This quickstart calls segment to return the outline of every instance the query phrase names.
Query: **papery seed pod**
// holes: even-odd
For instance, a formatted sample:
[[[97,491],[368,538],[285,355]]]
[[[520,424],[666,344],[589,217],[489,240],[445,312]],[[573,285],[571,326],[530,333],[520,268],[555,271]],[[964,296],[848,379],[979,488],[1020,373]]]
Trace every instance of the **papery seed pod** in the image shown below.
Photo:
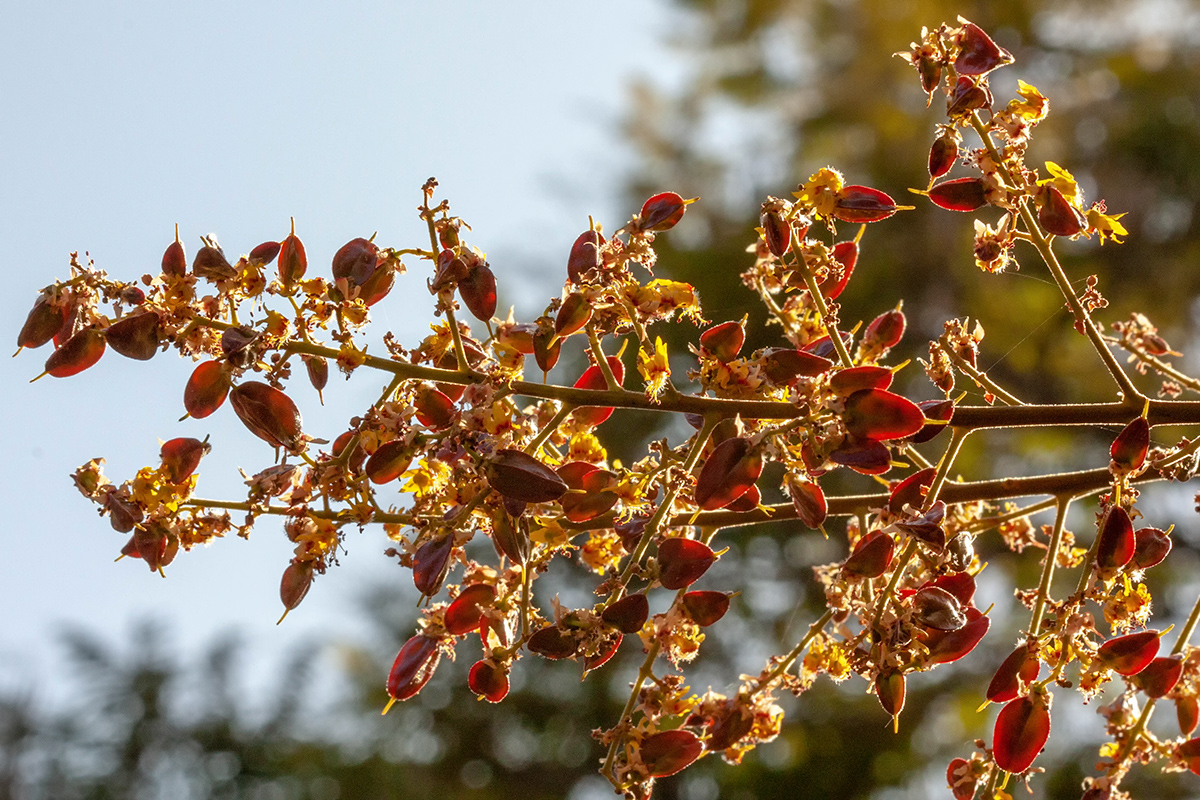
[[[485,469],[485,474],[490,486],[501,495],[528,503],[552,502],[566,493],[568,487],[558,475],[535,458],[519,450],[511,449],[498,450]]]
[[[851,185],[844,187],[838,195],[833,211],[833,216],[842,221],[850,223],[869,223],[883,220],[895,214],[898,209],[893,199],[884,192],[865,186]]]
[[[623,639],[623,634],[618,633],[605,639],[594,654],[585,657],[584,662],[583,676],[605,664],[615,655]]]
[[[951,789],[954,800],[973,800],[978,783],[977,776],[973,775],[970,762],[962,758],[955,758],[949,764],[947,770],[947,783]]]
[[[212,282],[235,279],[239,273],[228,261],[220,248],[206,243],[197,252],[193,260],[192,269],[193,273]]]
[[[736,358],[745,341],[744,320],[726,322],[707,329],[699,337],[700,344],[704,351],[721,361],[726,363]]]
[[[727,698],[709,716],[694,715],[688,718],[687,725],[707,723],[708,734],[704,742],[705,749],[711,752],[718,752],[733,746],[754,728],[754,713],[736,698]]]
[[[458,282],[458,288],[460,296],[470,312],[478,319],[486,323],[491,320],[495,313],[497,305],[497,283],[494,273],[485,261],[475,266],[463,279]]]
[[[797,514],[798,519],[807,527],[814,530],[821,529],[828,513],[828,506],[824,493],[819,484],[812,481],[804,481],[797,479],[789,479],[786,483],[786,488]]]
[[[211,446],[208,442],[186,437],[178,437],[163,443],[160,450],[160,455],[162,462],[162,470],[168,481],[174,484],[180,484],[189,479],[198,467],[201,459],[211,451]]]
[[[436,594],[440,588],[445,577],[454,547],[454,537],[452,532],[428,539],[415,550],[412,571],[415,586],[422,595],[430,597]]]
[[[913,402],[899,395],[879,389],[863,389],[852,394],[846,399],[842,418],[848,432],[857,439],[867,439],[879,441],[902,438],[917,433],[924,426],[925,418],[920,408]]]
[[[293,560],[285,570],[281,578],[280,591],[280,598],[285,610],[277,624],[281,623],[288,613],[299,605],[304,599],[312,585],[314,574],[314,564],[310,561],[297,562]]]
[[[962,178],[939,183],[930,188],[927,195],[934,204],[946,210],[965,212],[974,211],[988,204],[987,195],[987,186],[982,178]]]
[[[882,475],[891,469],[891,453],[888,447],[877,441],[868,439],[859,441],[851,437],[844,440],[828,457],[833,463],[848,467],[862,474],[871,475]]]
[[[489,660],[477,661],[470,669],[468,675],[468,686],[472,692],[492,703],[499,703],[506,697],[509,691],[509,680],[507,671]]]
[[[790,348],[771,348],[764,351],[758,360],[766,377],[772,383],[779,386],[789,385],[800,377],[814,377],[822,374],[832,368],[833,362],[822,356]]]
[[[998,46],[983,30],[973,23],[966,22],[958,37],[959,51],[954,62],[954,69],[961,75],[970,75],[974,76],[986,74],[999,67],[1013,62],[1013,56],[1008,51]]]
[[[831,359],[836,360],[838,357],[836,349],[828,335],[819,338],[813,341],[801,348],[801,352],[827,359]],[[850,348],[853,343],[854,334],[848,331],[840,331],[840,337],[846,348]]]
[[[953,167],[957,160],[959,152],[959,138],[954,132],[946,132],[937,138],[931,147],[928,162],[928,170],[932,178],[936,179],[946,174]]]
[[[644,203],[640,211],[635,224],[636,230],[643,231],[663,232],[672,228],[682,219],[687,206],[699,198],[694,198],[686,200],[674,192],[665,192],[653,196]]]
[[[608,606],[601,614],[603,621],[625,634],[636,634],[642,629],[649,616],[649,605],[645,593],[634,593],[626,596]]]
[[[958,630],[966,625],[967,620],[956,597],[949,592],[937,586],[929,585],[918,590],[912,598],[913,618],[914,622],[930,629],[948,632]]]
[[[1096,657],[1102,665],[1116,673],[1127,677],[1137,674],[1147,667],[1157,654],[1160,642],[1158,631],[1147,630],[1106,640],[1097,650]]]
[[[489,584],[473,584],[464,588],[445,610],[443,619],[446,630],[453,635],[463,635],[479,628],[483,618],[484,609],[492,605],[496,596],[495,588]]]
[[[180,240],[178,230],[178,225],[175,225],[175,239],[164,251],[161,261],[161,270],[163,275],[172,278],[179,278],[185,276],[187,269],[187,264],[185,250],[183,244]]]
[[[550,624],[537,631],[530,636],[526,646],[530,651],[546,658],[555,660],[573,656],[578,650],[578,641],[570,633]]]
[[[763,451],[745,437],[734,437],[719,443],[705,462],[696,480],[694,496],[696,504],[703,510],[714,510],[727,506],[747,491],[760,478],[764,465]]]
[[[842,397],[847,397],[857,391],[865,389],[874,389],[885,390],[893,383],[894,373],[886,367],[871,365],[864,365],[841,369],[831,376],[829,382],[829,388],[835,394]]]
[[[962,606],[967,606],[972,602],[976,589],[976,582],[969,572],[960,571],[952,573],[940,575],[927,582],[925,586],[935,586],[948,592],[955,597]]]
[[[106,341],[103,332],[93,327],[87,327],[74,334],[49,356],[45,363],[44,372],[54,377],[69,377],[85,370],[95,364],[102,356],[106,348]]]
[[[168,530],[159,522],[151,522],[134,529],[134,541],[139,557],[143,559],[152,572],[157,572],[169,562],[167,558],[168,542]]]
[[[836,243],[832,250],[832,256],[842,267],[841,275],[834,284],[828,287],[822,286],[822,290],[829,300],[834,300],[844,291],[853,273],[860,253],[859,246],[856,240]]]
[[[1200,700],[1191,695],[1182,695],[1175,698],[1177,721],[1183,736],[1190,736],[1200,721]]]
[[[743,495],[724,508],[725,511],[744,512],[754,511],[761,504],[762,498],[761,493],[756,485],[752,485]]]
[[[590,521],[606,513],[614,507],[620,498],[615,492],[606,490],[580,492],[564,494],[560,500],[564,515],[570,522],[579,523]]]
[[[1029,768],[1043,748],[1049,736],[1051,722],[1047,698],[1041,694],[1015,699],[1006,704],[997,717],[993,737],[993,754],[997,767],[1011,773],[1023,773]]]
[[[936,474],[936,468],[927,468],[914,473],[893,486],[890,493],[887,506],[889,511],[896,514],[902,513],[907,505],[919,510],[924,504],[926,493]]]
[[[508,514],[503,511],[498,511],[493,522],[492,537],[493,543],[499,555],[504,556],[516,564],[523,565],[527,562],[531,551],[531,543],[529,535],[527,520],[522,515],[515,524]]]
[[[116,531],[122,533],[127,533],[134,530],[135,526],[142,522],[145,516],[141,506],[135,503],[121,498],[114,492],[110,492],[105,495],[103,506],[109,515],[111,527]]]
[[[220,341],[222,352],[229,363],[234,367],[243,368],[250,366],[257,358],[256,350],[253,346],[259,338],[259,333],[255,329],[245,326],[229,327],[222,332]]]
[[[1150,427],[1148,421],[1145,417],[1137,417],[1126,426],[1116,438],[1110,448],[1110,455],[1112,463],[1110,469],[1118,473],[1126,473],[1135,471],[1141,468],[1145,461],[1150,442]]]
[[[947,102],[947,116],[953,119],[965,116],[972,111],[979,109],[990,109],[993,103],[993,98],[986,83],[977,83],[968,76],[960,76]]]
[[[965,609],[967,623],[961,628],[951,632],[931,631],[923,638],[928,651],[926,659],[928,664],[949,663],[958,660],[970,653],[986,634],[990,626],[990,619],[972,606]]]
[[[593,311],[591,303],[586,296],[580,293],[572,293],[563,301],[555,320],[555,332],[560,338],[564,338],[583,329],[591,318]]]
[[[281,447],[292,453],[304,450],[305,440],[302,431],[302,420],[300,412],[292,400],[283,392],[265,383],[254,381],[246,381],[233,388],[229,395],[234,411],[246,427],[259,438],[274,447]]]
[[[658,550],[659,582],[668,590],[678,590],[690,585],[702,576],[716,560],[716,556],[710,547],[696,540],[676,537],[667,539],[660,544]]]
[[[439,430],[449,427],[453,422],[457,413],[453,402],[447,395],[427,384],[421,384],[415,392],[413,403],[417,420],[423,425],[433,430]]]
[[[942,524],[945,516],[946,505],[943,501],[939,500],[913,517],[901,520],[896,523],[897,528],[922,542],[938,553],[942,552],[946,543],[946,534]]]
[[[1137,530],[1134,535],[1135,543],[1132,564],[1137,569],[1146,570],[1162,562],[1170,552],[1172,548],[1172,540],[1166,532],[1156,528],[1147,527]]]
[[[875,693],[884,711],[892,717],[894,727],[898,728],[898,717],[904,707],[906,695],[906,680],[904,674],[893,669],[886,669],[877,675],[874,682]]]
[[[385,484],[400,477],[410,466],[413,456],[413,447],[402,440],[397,439],[382,444],[376,450],[365,462],[365,472],[371,482],[380,485]]]
[[[1041,662],[1027,642],[1018,646],[1001,664],[988,686],[986,696],[989,701],[996,703],[1006,703],[1018,697],[1025,687],[1037,680],[1041,669]]]
[[[185,387],[183,402],[188,415],[195,419],[201,419],[213,414],[224,402],[231,386],[230,374],[225,365],[218,361],[207,361],[198,365],[192,373]]]
[[[111,324],[104,332],[105,338],[109,346],[121,355],[136,360],[148,360],[156,354],[160,341],[160,324],[158,315],[153,312],[144,312],[128,316]]]
[[[775,257],[782,257],[790,247],[792,228],[790,224],[778,209],[769,209],[763,211],[760,219],[763,230],[763,236],[769,250]]]
[[[281,243],[274,241],[265,241],[254,247],[247,256],[248,260],[252,265],[261,267],[268,265],[274,261],[278,255],[281,249]]]
[[[53,304],[44,296],[38,299],[26,318],[17,340],[18,348],[38,348],[50,341],[62,328],[66,321],[65,308]]]
[[[1043,187],[1045,193],[1038,211],[1038,222],[1046,232],[1054,235],[1069,237],[1082,233],[1088,226],[1086,218],[1080,210],[1066,200],[1058,188],[1050,185]]]
[[[879,315],[868,325],[863,337],[863,343],[880,352],[886,351],[898,344],[902,338],[906,328],[906,317],[900,309],[896,307]]]
[[[376,269],[371,275],[359,288],[359,298],[366,306],[370,307],[375,305],[389,294],[395,283],[396,270],[390,262],[381,261]]]
[[[561,352],[562,340],[556,336],[551,328],[540,328],[533,336],[534,356],[538,367],[544,372],[549,372],[557,363]]]
[[[689,616],[697,625],[704,627],[714,624],[722,618],[728,611],[732,595],[723,592],[710,590],[698,590],[685,593],[682,599],[683,605]]]
[[[643,739],[638,746],[638,754],[650,777],[664,777],[676,774],[694,762],[702,752],[703,746],[697,735],[682,729],[656,732]]]
[[[1135,678],[1137,684],[1149,698],[1159,698],[1164,696],[1173,689],[1181,677],[1183,668],[1183,657],[1179,655],[1172,655],[1154,658]]]
[[[871,579],[883,575],[890,565],[894,554],[894,539],[886,532],[876,530],[868,533],[857,542],[852,552],[842,566],[842,572],[849,577]]]
[[[952,400],[928,400],[917,403],[927,420],[949,421],[952,417],[954,412],[954,405]],[[908,439],[913,443],[918,444],[927,442],[938,436],[950,426],[943,424],[925,424],[920,431]]]
[[[341,458],[345,448],[354,442],[353,451],[343,460],[348,470],[353,474],[358,474],[362,471],[367,458],[367,454],[359,441],[355,440],[356,431],[350,430],[342,433],[335,439],[330,451],[334,458]]]
[[[592,229],[581,234],[574,242],[569,255],[567,266],[568,277],[572,283],[579,285],[586,281],[589,276],[600,269],[603,264],[599,248],[604,242],[603,237]]]
[[[582,424],[594,427],[606,421],[614,411],[613,407],[605,407],[597,406],[577,408],[572,413],[573,419]],[[604,390],[608,388],[604,375],[599,365],[591,365],[574,384],[574,388],[594,390]],[[615,356],[606,356],[606,360],[619,386],[623,381],[625,372],[623,363]]]
[[[1176,758],[1183,762],[1192,773],[1200,776],[1200,738],[1193,738],[1182,743],[1177,746],[1175,752]]]
[[[323,401],[322,392],[328,382],[329,374],[329,369],[327,360],[319,356],[304,356],[303,361],[311,384]]]
[[[973,545],[974,537],[969,533],[964,531],[957,534],[948,541],[945,547],[947,559],[947,565],[951,568],[957,570],[965,570],[973,563],[975,556],[975,550]]]
[[[537,330],[537,326],[532,323],[517,323],[510,325],[502,325],[499,330],[498,335],[499,340],[524,355],[530,355],[534,353],[533,335]]]
[[[406,700],[417,694],[431,678],[440,660],[441,655],[438,640],[419,634],[412,637],[402,646],[390,670],[387,682],[387,692],[393,700]]]
[[[277,269],[278,275],[286,293],[290,293],[294,284],[302,279],[307,270],[307,257],[305,248],[302,242],[295,234],[295,223],[293,217],[289,235],[280,242]]]
[[[1133,526],[1128,512],[1120,506],[1115,506],[1109,509],[1100,525],[1099,536],[1095,559],[1096,568],[1103,572],[1112,572],[1123,568],[1132,558],[1135,552],[1136,542]]]
[[[582,490],[584,477],[588,474],[601,469],[596,465],[581,461],[571,461],[555,469],[556,474],[565,482],[570,489],[577,490]]]
[[[345,280],[350,288],[361,287],[370,279],[378,267],[379,257],[379,249],[371,240],[360,237],[351,240],[342,246],[335,254],[332,261],[331,273],[335,281]]]

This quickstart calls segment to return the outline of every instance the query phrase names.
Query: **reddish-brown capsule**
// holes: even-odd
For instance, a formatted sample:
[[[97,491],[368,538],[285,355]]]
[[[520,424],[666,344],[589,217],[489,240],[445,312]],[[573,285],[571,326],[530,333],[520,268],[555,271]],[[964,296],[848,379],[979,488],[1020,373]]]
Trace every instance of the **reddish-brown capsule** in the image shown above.
[[[104,332],[107,343],[113,350],[126,357],[137,360],[148,360],[156,354],[160,341],[160,326],[158,314],[151,312],[144,312],[125,317],[111,324]]]
[[[697,478],[694,496],[696,504],[703,510],[715,510],[729,505],[746,492],[760,478],[764,465],[763,452],[745,437],[733,437],[718,444],[706,461]]]
[[[544,372],[549,372],[557,363],[561,352],[562,340],[556,336],[551,328],[540,328],[533,336],[533,353],[538,367]]]
[[[947,632],[959,630],[966,625],[967,619],[957,598],[946,590],[934,585],[927,585],[917,591],[911,601],[912,605],[913,621],[929,629]]]
[[[667,539],[660,544],[658,550],[659,580],[664,587],[671,590],[678,590],[690,585],[702,576],[716,560],[716,555],[707,545],[695,540],[676,537]]]
[[[501,449],[486,466],[485,474],[489,484],[495,491],[506,497],[528,503],[550,502],[559,499],[568,489],[566,483],[552,470],[533,457],[519,450],[511,449]]]
[[[1018,697],[1023,688],[1035,681],[1040,673],[1041,665],[1040,660],[1031,650],[1028,643],[1022,643],[1003,661],[989,684],[986,694],[988,700],[995,703],[1006,703]]]
[[[916,472],[899,482],[892,488],[889,496],[888,507],[889,511],[899,514],[908,506],[918,509],[923,506],[927,490],[936,474],[936,469],[928,468]]]
[[[237,277],[238,271],[228,262],[221,248],[207,244],[198,250],[192,264],[192,270],[194,274],[215,283],[222,280],[230,280]]]
[[[415,392],[413,403],[417,420],[423,425],[433,430],[439,430],[449,427],[453,422],[457,413],[452,400],[444,393],[427,384],[421,384]]]
[[[419,634],[410,638],[400,650],[389,673],[386,690],[393,700],[405,700],[417,694],[431,678],[440,660],[441,652],[436,639]]]
[[[641,741],[639,748],[639,756],[651,777],[664,777],[676,774],[694,762],[702,752],[703,746],[699,738],[688,730],[676,729],[651,734]]]
[[[178,225],[175,225],[175,239],[164,251],[161,261],[161,269],[164,276],[175,278],[183,277],[187,270],[186,254],[178,233]]]
[[[842,397],[848,397],[859,390],[872,389],[886,390],[892,383],[894,379],[894,373],[886,367],[871,365],[864,365],[842,369],[832,375],[829,381],[829,388],[835,394]]]
[[[628,595],[610,605],[602,612],[601,617],[605,623],[611,625],[624,634],[635,634],[639,632],[649,617],[649,605],[645,593],[636,593]]]
[[[568,276],[571,282],[577,285],[581,284],[596,273],[602,266],[600,247],[604,242],[604,238],[594,230],[584,232],[577,238],[572,247],[568,258],[567,269]]]
[[[1148,697],[1155,698],[1163,697],[1174,688],[1182,675],[1183,659],[1179,654],[1154,658],[1136,677],[1137,684]]]
[[[903,674],[893,669],[889,669],[879,673],[874,682],[875,693],[881,705],[887,714],[893,718],[894,725],[898,724],[898,717],[904,707],[906,696],[906,680]]]
[[[489,660],[482,660],[475,663],[470,669],[468,675],[468,686],[472,692],[492,703],[498,703],[506,697],[509,691],[509,680],[507,671]]]
[[[1102,665],[1123,676],[1135,675],[1147,667],[1156,656],[1159,648],[1159,631],[1147,630],[1110,639],[1102,644],[1097,651],[1097,658]]]
[[[415,587],[425,596],[432,596],[438,592],[446,575],[454,547],[454,537],[452,532],[426,540],[414,553],[412,569]]]
[[[193,371],[185,387],[183,402],[188,415],[195,419],[205,418],[213,413],[224,403],[231,386],[229,371],[222,362],[214,360],[200,363]]]
[[[772,348],[763,352],[758,361],[766,377],[772,383],[779,386],[789,385],[800,377],[814,377],[827,371],[833,366],[833,362],[822,356],[791,348]]]
[[[944,209],[962,212],[970,212],[978,209],[987,204],[986,192],[988,188],[982,178],[962,178],[943,182],[934,186],[928,191],[927,195],[934,204]]]
[[[314,564],[308,561],[301,562],[293,561],[288,566],[283,573],[280,586],[280,599],[286,610],[278,622],[282,622],[289,612],[295,608],[301,603],[311,587],[314,575]]]
[[[1121,506],[1114,506],[1108,511],[1100,525],[1099,536],[1096,552],[1096,568],[1103,572],[1111,572],[1121,569],[1131,560],[1135,552],[1136,542],[1134,531],[1129,514]]]
[[[917,404],[927,420],[949,421],[952,417],[954,412],[954,405],[952,400],[925,400]],[[920,444],[931,440],[939,435],[949,427],[944,424],[925,424],[918,433],[909,438],[915,444]]]
[[[495,588],[489,584],[473,584],[464,588],[444,612],[444,625],[447,631],[454,635],[463,635],[479,628],[483,618],[484,609],[492,605],[496,595]]]
[[[168,556],[169,532],[160,522],[151,522],[134,529],[134,540],[136,549],[139,555],[145,562],[151,571],[157,572],[169,562]]]
[[[478,319],[487,323],[495,314],[497,303],[497,283],[494,273],[486,262],[481,262],[472,269],[458,284],[459,294],[470,312]]]
[[[894,541],[890,534],[876,530],[865,535],[858,541],[842,568],[843,573],[851,577],[871,579],[883,575],[889,567],[894,555]]]
[[[499,555],[509,558],[512,562],[523,565],[527,562],[531,552],[531,543],[527,520],[523,515],[514,523],[511,517],[503,511],[498,511],[494,520],[492,532],[493,544]]]
[[[39,298],[27,316],[26,320],[18,336],[17,344],[19,348],[35,348],[40,347],[47,343],[62,329],[66,321],[66,315],[65,310],[62,306],[54,305],[43,296]]]
[[[106,341],[103,332],[93,327],[88,327],[82,329],[66,340],[61,347],[51,354],[45,363],[45,373],[55,377],[68,377],[79,373],[93,365],[100,359],[106,348]]]
[[[954,800],[973,800],[978,783],[978,776],[974,775],[969,761],[962,758],[955,758],[949,763],[946,774],[948,786],[951,790]]]
[[[327,360],[322,357],[316,356],[305,356],[303,359],[310,382],[310,383],[320,396],[328,382],[329,374],[329,369]]]
[[[934,586],[945,590],[955,597],[961,605],[966,606],[972,602],[976,589],[975,579],[967,572],[961,571],[940,575],[927,582],[925,586]]]
[[[1047,699],[1042,695],[1017,698],[1006,704],[997,717],[993,738],[993,754],[997,767],[1011,773],[1023,773],[1029,768],[1043,748],[1049,736],[1051,722]]]
[[[886,473],[891,467],[891,453],[886,445],[872,439],[858,440],[848,437],[833,451],[829,454],[829,460],[836,464],[848,467],[862,474],[879,475]]]
[[[790,246],[792,229],[790,224],[779,210],[771,209],[761,213],[761,225],[763,229],[763,235],[769,251],[776,257],[780,257],[787,252]]]
[[[852,185],[844,187],[838,195],[832,215],[840,220],[851,223],[867,223],[883,220],[893,215],[898,210],[894,200],[884,192],[865,186]]]
[[[569,657],[574,655],[578,648],[578,641],[568,632],[553,625],[542,628],[531,635],[527,643],[527,648],[532,652],[550,659],[560,659]]]
[[[579,408],[572,412],[575,420],[583,424],[594,427],[606,421],[615,410],[611,407],[596,406]],[[574,384],[574,388],[594,390],[604,390],[608,388],[603,372],[599,365],[591,365]],[[606,360],[619,386],[624,380],[624,364],[615,356],[606,356]]]
[[[583,676],[605,664],[615,655],[623,639],[623,634],[618,633],[604,639],[594,654],[585,656]]]
[[[256,266],[264,266],[273,262],[281,250],[281,243],[273,241],[266,241],[254,247],[250,252],[247,257],[250,263]]]
[[[279,278],[284,287],[285,291],[290,291],[292,286],[304,276],[307,270],[307,258],[304,246],[300,239],[296,236],[294,219],[292,219],[290,233],[280,243],[277,255],[278,259],[277,268]]]
[[[958,37],[959,51],[954,62],[955,70],[961,75],[982,75],[1014,61],[1012,54],[997,45],[986,32],[973,23],[966,22]]]
[[[644,203],[636,221],[637,230],[659,232],[671,229],[682,219],[688,205],[697,199],[684,200],[681,196],[673,192],[665,192],[653,196]]]
[[[1148,421],[1145,417],[1137,417],[1126,426],[1116,438],[1110,448],[1110,455],[1112,463],[1110,468],[1122,473],[1132,472],[1141,468],[1145,461],[1150,442],[1150,427]]]
[[[903,438],[917,433],[924,426],[925,416],[915,403],[899,395],[879,389],[864,389],[853,393],[846,400],[842,417],[849,434],[859,440],[866,439],[880,441]]]
[[[343,460],[351,473],[357,474],[362,471],[367,458],[366,453],[360,442],[355,441],[352,452]],[[341,458],[345,449],[355,438],[355,431],[351,430],[341,433],[334,441],[330,453],[336,458]]]
[[[1200,738],[1192,738],[1178,745],[1176,749],[1176,757],[1182,761],[1190,771],[1197,775],[1200,775]]]
[[[379,446],[366,462],[364,469],[369,479],[373,483],[381,485],[397,479],[406,471],[411,463],[413,455],[412,447],[402,440],[392,440]]]
[[[698,590],[685,593],[682,600],[685,609],[690,617],[697,625],[704,627],[714,624],[726,614],[729,608],[732,595],[724,592],[709,590]]]
[[[929,664],[949,663],[960,659],[970,653],[986,634],[990,626],[990,619],[975,608],[969,607],[964,611],[968,622],[956,631],[944,632],[935,630],[924,632],[922,638],[929,652],[926,659]]]
[[[937,178],[947,174],[957,161],[959,150],[958,138],[951,132],[940,136],[936,139],[931,147],[928,162],[928,170],[932,178]]]
[[[789,480],[787,484],[787,491],[797,512],[798,519],[810,529],[820,529],[828,515],[828,505],[822,489],[816,482],[795,480]]]
[[[993,99],[990,91],[985,83],[981,84],[977,83],[969,77],[964,75],[959,77],[947,102],[947,116],[953,118],[965,116],[974,110],[992,107]]]
[[[1087,220],[1082,212],[1065,199],[1060,190],[1053,186],[1046,186],[1042,202],[1038,210],[1038,221],[1046,232],[1054,235],[1070,237],[1082,233],[1088,226]]]
[[[837,243],[832,250],[832,256],[841,266],[842,270],[841,274],[834,284],[828,287],[821,287],[828,299],[832,300],[837,298],[846,288],[855,268],[860,252],[857,241],[852,240],[844,242]]]
[[[1137,530],[1134,535],[1135,544],[1132,562],[1137,569],[1148,569],[1162,562],[1170,552],[1172,548],[1172,541],[1169,535],[1160,529],[1147,527]]]
[[[117,532],[128,533],[144,519],[144,513],[142,509],[137,503],[120,498],[116,492],[108,492],[104,498],[104,508],[109,515],[111,527]]]
[[[906,328],[906,317],[900,309],[892,309],[879,315],[868,325],[863,337],[863,342],[882,352],[889,349],[900,343]]]
[[[302,431],[302,420],[300,412],[292,400],[283,392],[265,383],[254,381],[247,381],[236,386],[230,392],[231,403],[238,417],[250,431],[273,447],[281,447],[291,452],[297,452],[304,449],[305,440]]]
[[[377,246],[369,240],[359,237],[348,242],[337,251],[333,257],[331,272],[335,281],[345,279],[350,287],[360,287],[368,281],[376,271],[379,259]]]
[[[556,317],[555,326],[555,332],[560,338],[569,336],[583,329],[591,318],[593,313],[592,306],[587,297],[580,293],[571,293],[563,302]]]
[[[1190,736],[1200,721],[1200,701],[1195,696],[1185,695],[1175,698],[1177,721],[1183,736]]]
[[[211,446],[208,442],[186,437],[172,439],[163,443],[160,450],[163,472],[168,481],[174,484],[180,484],[187,480],[197,469],[202,458],[211,451]]]
[[[704,351],[723,362],[728,362],[736,358],[745,341],[745,332],[744,323],[740,321],[730,321],[709,328],[700,335],[699,341]]]

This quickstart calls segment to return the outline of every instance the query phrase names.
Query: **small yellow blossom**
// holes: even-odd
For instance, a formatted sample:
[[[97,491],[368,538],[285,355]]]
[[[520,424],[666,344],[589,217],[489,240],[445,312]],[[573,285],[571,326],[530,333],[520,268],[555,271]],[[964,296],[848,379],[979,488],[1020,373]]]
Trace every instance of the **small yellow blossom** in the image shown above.
[[[569,460],[598,464],[603,463],[607,457],[606,451],[596,436],[589,430],[575,432],[569,440],[568,451]]]
[[[1042,179],[1037,182],[1038,186],[1050,185],[1058,189],[1065,199],[1074,206],[1081,207],[1083,201],[1082,192],[1078,184],[1070,172],[1054,162],[1046,161],[1046,168],[1051,174],[1050,178]]]
[[[1118,244],[1124,243],[1118,237],[1127,235],[1128,231],[1119,221],[1126,213],[1109,215],[1096,206],[1086,212],[1089,228],[1100,236],[1101,245],[1107,238]]]
[[[638,370],[645,380],[645,393],[648,399],[654,400],[658,398],[665,388],[671,372],[668,357],[667,346],[660,337],[656,337],[654,351],[652,355],[643,350],[638,352]]]
[[[1049,101],[1037,88],[1018,79],[1018,93],[1020,99],[1012,99],[1005,110],[1017,116],[1024,118],[1027,122],[1035,124],[1041,121],[1047,116],[1049,108]]]
[[[352,342],[346,342],[341,345],[337,361],[337,365],[342,372],[348,375],[364,363],[366,362],[366,353],[360,349]]]
[[[826,167],[813,174],[806,183],[802,184],[799,189],[794,195],[802,205],[811,210],[818,218],[830,218],[836,207],[839,195],[844,187],[844,179],[840,172],[832,168]]]

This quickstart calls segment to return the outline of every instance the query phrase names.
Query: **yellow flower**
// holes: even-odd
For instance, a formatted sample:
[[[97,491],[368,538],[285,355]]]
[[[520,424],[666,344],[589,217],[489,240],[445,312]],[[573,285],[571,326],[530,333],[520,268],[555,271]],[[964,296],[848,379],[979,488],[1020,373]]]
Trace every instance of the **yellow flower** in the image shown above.
[[[1101,244],[1108,238],[1118,244],[1123,241],[1116,237],[1128,235],[1128,232],[1118,220],[1126,214],[1107,215],[1102,207],[1093,207],[1086,212],[1089,228],[1100,236]]]
[[[645,391],[647,398],[654,400],[661,394],[665,387],[671,371],[669,364],[667,348],[661,337],[657,337],[653,354],[649,354],[644,350],[640,350],[638,354],[638,370],[645,380]]]
[[[838,197],[844,186],[844,179],[840,172],[832,168],[826,167],[813,174],[806,183],[802,184],[794,196],[817,216],[823,218],[830,217],[837,204]]]
[[[1023,118],[1030,123],[1036,124],[1047,116],[1049,103],[1048,99],[1040,93],[1036,87],[1019,80],[1018,85],[1018,93],[1021,99],[1013,99],[1005,110]]]
[[[1051,173],[1051,177],[1037,181],[1037,186],[1051,185],[1058,189],[1065,199],[1074,206],[1080,207],[1083,201],[1082,193],[1072,174],[1064,168],[1054,162],[1046,161],[1046,168]]]
[[[358,348],[351,342],[344,342],[340,348],[337,360],[337,365],[342,372],[348,375],[355,369],[365,363],[366,359],[366,353]]]
[[[582,461],[594,464],[603,463],[607,457],[606,451],[596,436],[590,431],[578,431],[571,436],[568,447],[569,455],[569,460]]]

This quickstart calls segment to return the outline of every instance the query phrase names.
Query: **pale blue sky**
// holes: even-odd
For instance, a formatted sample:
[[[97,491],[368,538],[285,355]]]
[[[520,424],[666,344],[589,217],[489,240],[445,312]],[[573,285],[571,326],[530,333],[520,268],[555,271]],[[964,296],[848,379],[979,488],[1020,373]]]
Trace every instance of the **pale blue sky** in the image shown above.
[[[9,348],[39,288],[67,274],[67,253],[86,250],[115,277],[154,272],[177,222],[191,255],[201,234],[215,232],[233,255],[285,234],[293,215],[315,271],[327,271],[330,256],[345,241],[377,231],[383,245],[420,246],[424,230],[413,214],[424,178],[438,176],[441,192],[475,229],[471,240],[487,251],[500,283],[501,306],[538,307],[558,288],[569,245],[593,213],[614,228],[632,211],[616,204],[620,176],[632,162],[616,131],[631,75],[659,73],[668,14],[662,3],[610,0],[605,3],[380,2],[32,3],[11,5],[0,33],[0,265],[8,284],[0,303]],[[137,562],[111,563],[124,541],[72,487],[67,475],[90,457],[105,456],[108,476],[118,481],[157,459],[159,439],[212,434],[215,450],[203,465],[198,495],[229,498],[242,492],[237,466],[253,471],[270,463],[271,451],[241,427],[227,407],[206,420],[180,422],[182,387],[192,367],[169,352],[143,364],[109,352],[95,368],[72,378],[26,382],[41,371],[46,349],[0,360],[2,496],[8,519],[0,529],[0,603],[7,611],[0,633],[0,688],[36,686],[45,695],[56,666],[54,635],[65,623],[121,638],[133,620],[151,614],[170,621],[176,641],[189,651],[235,624],[268,656],[301,636],[355,632],[351,605],[366,580],[409,577],[384,560],[382,532],[350,533],[350,552],[279,629],[278,579],[292,549],[277,524],[264,520],[249,542],[233,538],[178,558],[164,581]],[[333,376],[323,409],[298,381],[294,392],[313,435],[332,434],[380,389],[375,379],[363,374],[347,383]],[[430,303],[418,262],[376,312],[377,322],[412,344],[428,329]]]

